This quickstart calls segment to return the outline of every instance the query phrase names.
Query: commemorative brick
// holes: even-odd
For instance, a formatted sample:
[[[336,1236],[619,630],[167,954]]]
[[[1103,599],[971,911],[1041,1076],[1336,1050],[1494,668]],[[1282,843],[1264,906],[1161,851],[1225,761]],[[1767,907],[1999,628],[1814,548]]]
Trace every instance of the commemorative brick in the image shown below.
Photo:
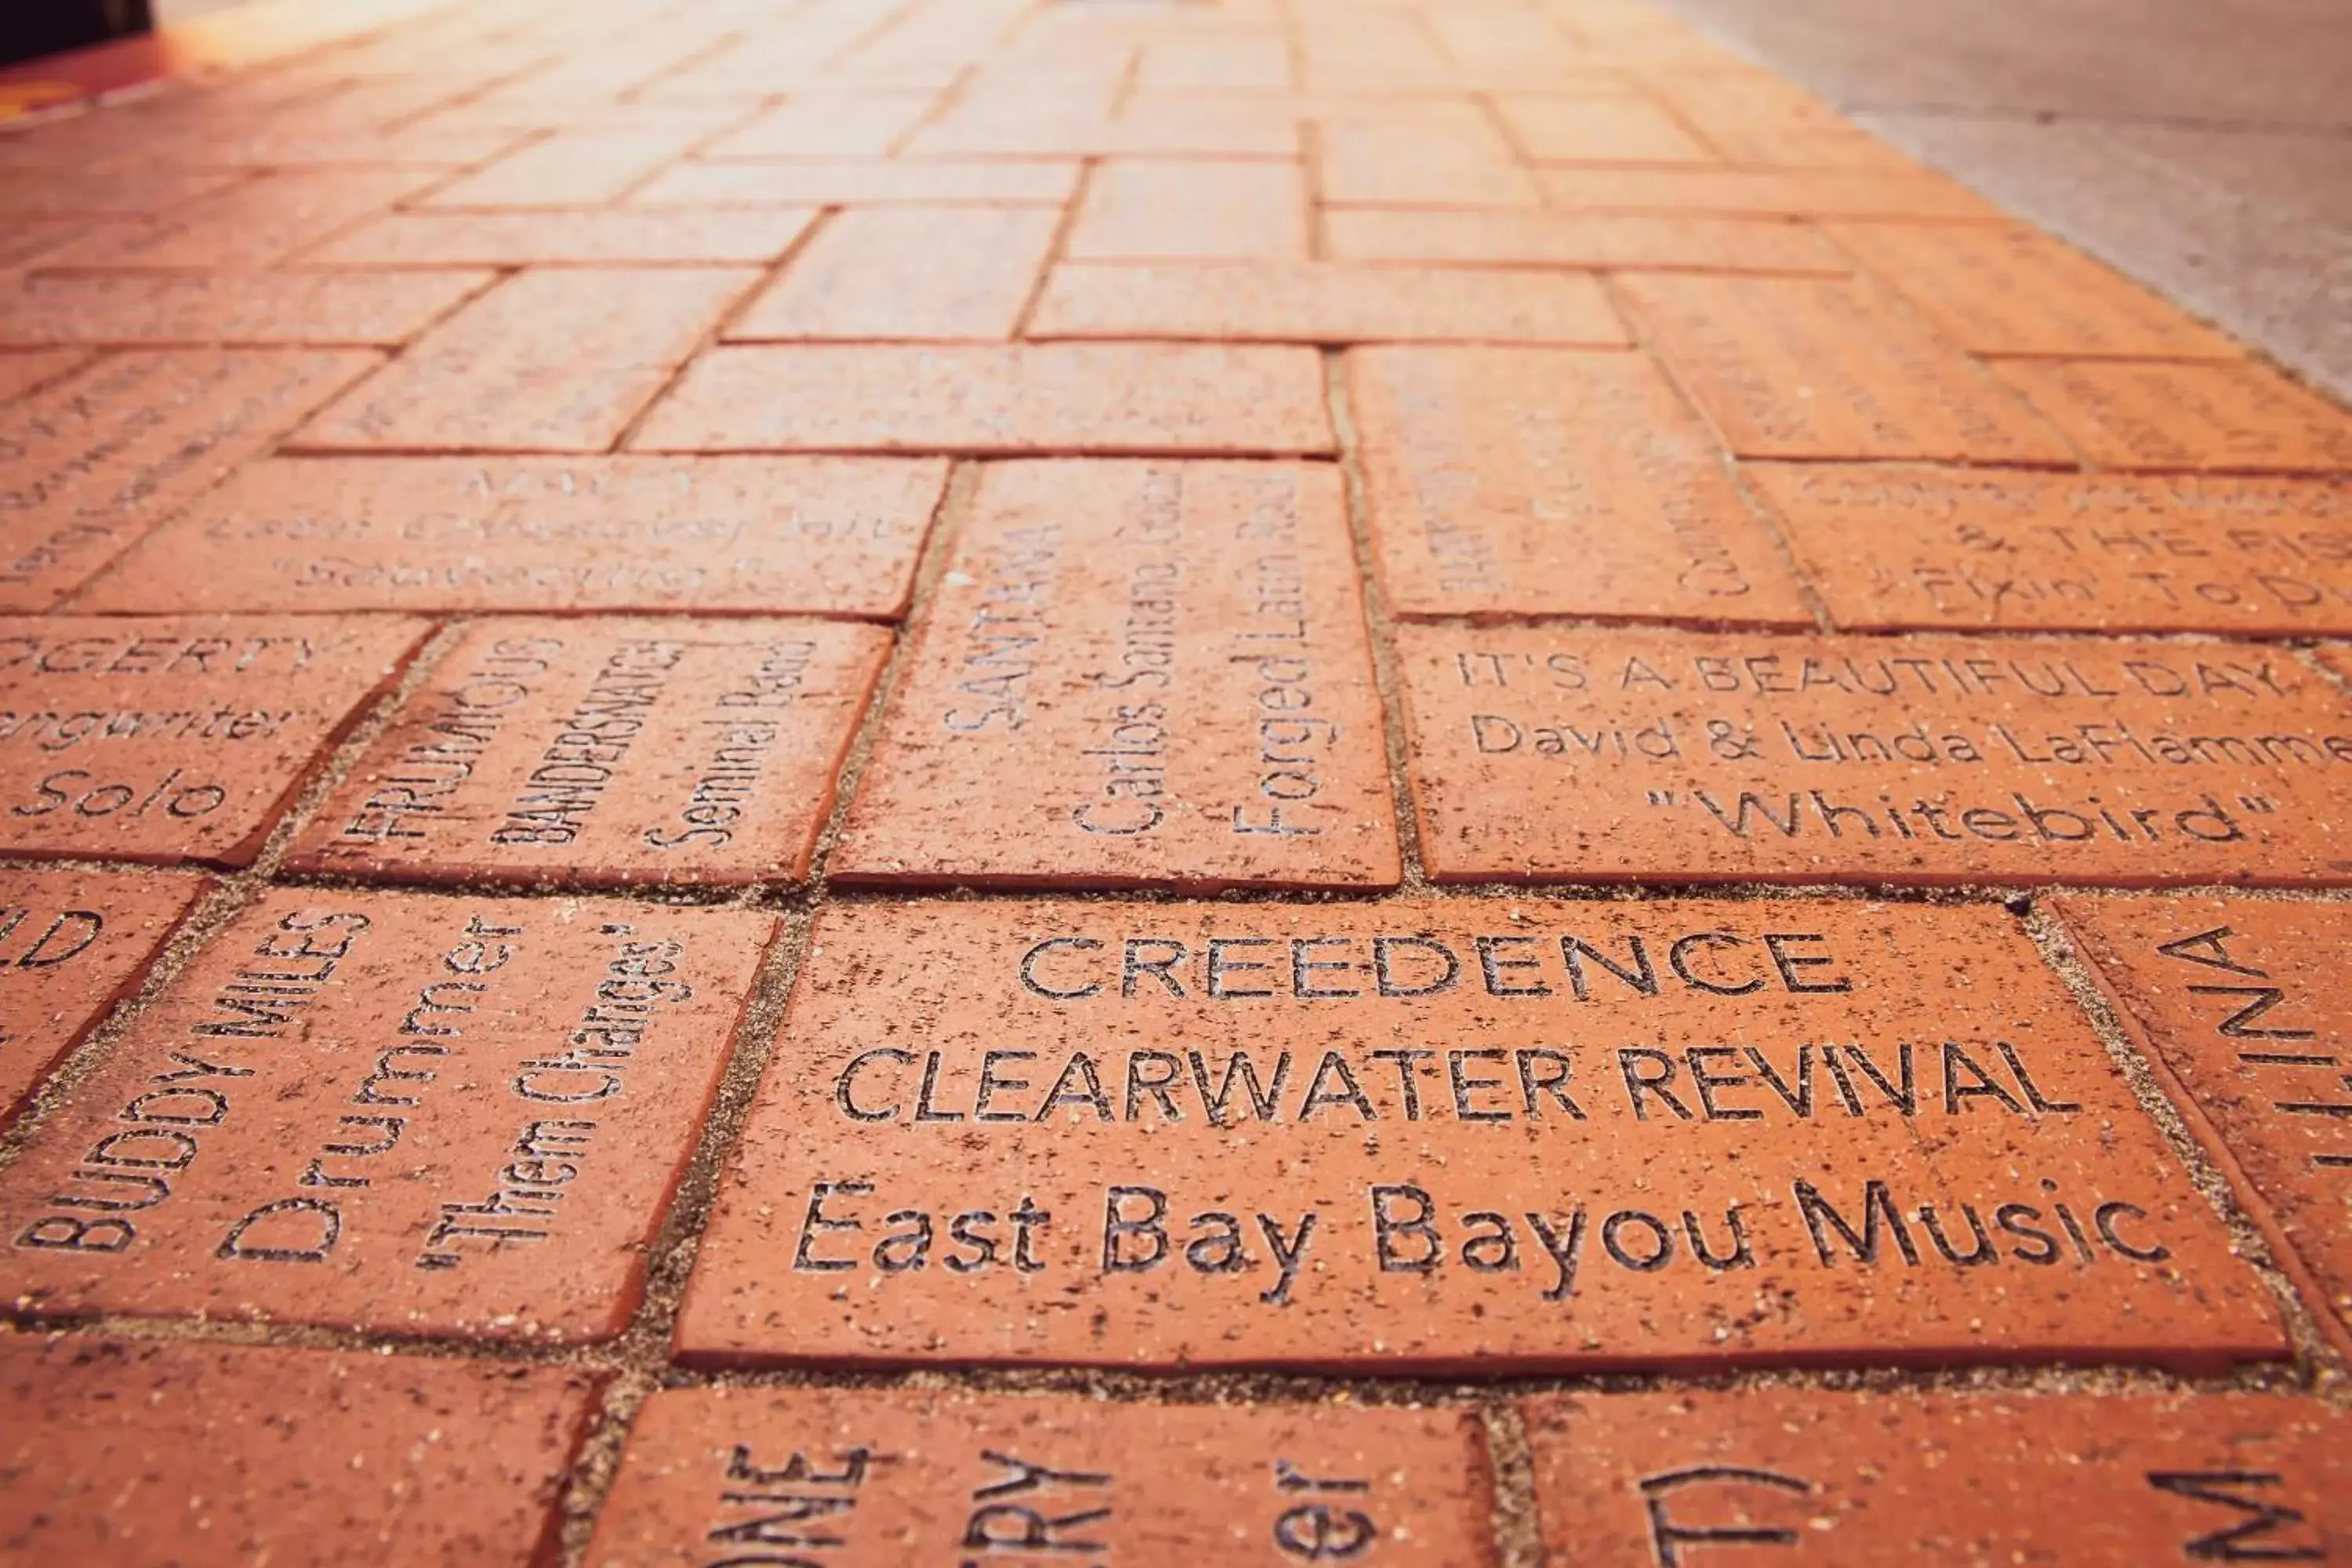
[[[1739,458],[1941,459],[2011,463],[2072,464],[2074,454],[2062,440],[1955,345],[1929,331],[1878,290],[1853,279],[1650,274],[1619,279],[1621,296],[1695,401]]]
[[[391,1542],[404,1561],[523,1563],[538,1561],[555,1535],[554,1499],[581,1439],[598,1378],[562,1369],[341,1352],[265,1350],[117,1340],[10,1337],[0,1343],[0,1548],[23,1563],[104,1562],[125,1568],[231,1568],[287,1561],[346,1568],[383,1562]]]
[[[1477,1415],[1465,1409],[1344,1409],[1327,1405],[1184,1406],[934,1392],[713,1387],[656,1392],[638,1416],[587,1560],[616,1568],[699,1568],[717,1560],[884,1568],[911,1561],[1063,1560],[1170,1568],[1198,1563],[1379,1562],[1446,1568],[1492,1568],[1490,1483]]]
[[[422,622],[393,618],[184,617],[145,619],[53,616],[0,618],[0,856],[37,858],[95,857],[169,864],[194,861],[236,866],[248,863],[314,762],[394,677],[428,629]]]
[[[2352,486],[2327,479],[2214,476],[2044,473],[1898,465],[1744,464],[1741,478],[1772,507],[1804,574],[1840,626],[1855,630],[1968,629],[2190,632],[2287,637],[2352,630]]]
[[[2002,908],[1811,901],[1412,901],[1278,905],[1002,901],[869,904],[826,911],[699,1252],[677,1339],[694,1362],[1066,1363],[1496,1373],[1830,1362],[2151,1361],[2186,1367],[2283,1353],[2277,1311],[2064,990]]]
[[[1994,368],[2094,464],[2119,469],[2338,474],[2352,469],[2352,414],[2259,363],[2182,363],[2158,362],[2029,360],[2002,362]]]
[[[929,459],[715,457],[688,460],[627,457],[287,458],[250,465],[215,493],[156,532],[87,593],[90,608],[493,611],[677,610],[895,617],[908,604],[917,555],[946,482],[946,463]]]
[[[635,883],[733,883],[802,879],[833,798],[835,776],[887,655],[890,637],[882,627],[811,620],[487,620],[470,626],[315,815],[288,859],[296,870],[411,878],[431,881],[516,880],[599,886]]]
[[[1391,886],[1401,874],[1377,695],[1337,472],[1328,466],[1068,460],[992,465],[985,469],[948,572],[938,585],[829,867],[839,880],[1135,886]]]
[[[2233,359],[2239,352],[2225,336],[2068,246],[2036,230],[1984,226],[1936,226],[1897,223],[1852,223],[1829,226],[1829,235],[1965,348],[1990,355]]]
[[[68,350],[18,350],[0,351],[0,403],[6,402],[67,375],[87,362],[87,351]]]
[[[37,1320],[123,1314],[310,1323],[393,1334],[577,1342],[618,1333],[635,1306],[651,1243],[698,1137],[774,918],[756,911],[587,900],[503,899],[281,888],[264,894],[213,938],[63,1102],[51,1110],[0,1182],[0,1270],[14,1311]]]
[[[1391,613],[1406,616],[1550,615],[1811,626],[1811,613],[1762,523],[1734,487],[1721,448],[1654,365],[1640,355],[1495,348],[1366,348],[1348,355],[1348,378],[1360,439],[1372,536]]]
[[[2338,984],[2344,953],[2352,948],[2352,910],[2341,905],[2229,900],[2067,896],[2053,905],[2084,949],[2128,1029],[2166,1077],[2174,1100],[2212,1157],[2224,1167],[2342,1347],[2352,1352],[2352,1240],[2342,1221],[2352,1194],[2352,1012]]]
[[[30,612],[49,609],[148,529],[194,497],[378,363],[372,353],[266,350],[131,352],[111,355],[0,411],[0,520],[8,542],[0,554],[0,610]]]
[[[71,870],[0,870],[0,1125],[5,1125],[43,1076],[101,1021],[117,998],[136,985],[152,958],[205,885],[200,879]]]
[[[2187,1393],[2158,1395],[1896,1393],[1762,1389],[1541,1398],[1525,1402],[1540,1527],[1549,1568],[1637,1568],[1722,1562],[1832,1563],[1882,1568],[1915,1563],[2323,1562],[2351,1549],[2352,1422],[2319,1401],[2261,1395]]]
[[[1399,627],[1411,744],[1409,772],[1430,874],[1440,879],[1906,883],[2341,884],[2352,880],[2352,849],[2341,833],[2352,785],[2352,704],[2288,651],[2254,647],[2058,638],[2024,643],[1941,637],[1904,639],[1522,627],[1461,628]]]

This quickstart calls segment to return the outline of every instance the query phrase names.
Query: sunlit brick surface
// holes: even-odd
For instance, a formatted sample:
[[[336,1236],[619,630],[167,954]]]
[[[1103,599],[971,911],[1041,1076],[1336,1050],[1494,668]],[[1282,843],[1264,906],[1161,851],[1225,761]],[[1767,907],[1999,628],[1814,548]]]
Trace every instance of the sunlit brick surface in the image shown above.
[[[1639,0],[252,0],[163,41],[177,80],[0,123],[0,1563],[560,1565],[1390,1563],[1434,1565],[2329,1562],[2347,1555],[2352,1174],[2352,416],[2224,335]]]

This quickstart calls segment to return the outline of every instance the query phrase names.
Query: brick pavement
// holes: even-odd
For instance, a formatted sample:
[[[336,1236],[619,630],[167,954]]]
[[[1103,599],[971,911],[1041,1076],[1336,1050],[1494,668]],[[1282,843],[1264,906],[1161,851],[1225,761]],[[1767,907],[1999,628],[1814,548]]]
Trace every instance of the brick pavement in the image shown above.
[[[2325,1561],[2351,1556],[2352,1053],[2352,417],[2168,303],[2023,226],[1638,1],[492,0],[419,13],[0,138],[0,1563],[620,1564],[1378,1563],[1454,1565]]]

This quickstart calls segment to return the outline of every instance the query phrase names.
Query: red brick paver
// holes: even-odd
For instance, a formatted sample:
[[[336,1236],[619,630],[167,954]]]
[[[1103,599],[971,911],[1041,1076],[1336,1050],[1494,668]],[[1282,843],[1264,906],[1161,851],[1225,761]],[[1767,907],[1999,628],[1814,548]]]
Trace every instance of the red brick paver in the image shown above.
[[[2202,881],[2341,885],[2352,879],[2345,813],[2352,799],[2352,699],[2282,649],[2120,641],[1922,638],[1891,646],[1864,639],[1513,627],[1400,627],[1413,786],[1428,868],[1440,879],[1867,881],[1917,883],[2099,881],[2132,886]]]
[[[1741,458],[1910,458],[2012,463],[2065,462],[2071,455],[2058,438],[1955,348],[1927,332],[1886,298],[1860,281],[1658,276],[1628,280],[1623,289],[1630,309],[1732,451]]]
[[[703,459],[450,457],[388,459],[299,459],[256,464],[152,538],[89,591],[93,609],[478,610],[698,610],[890,616],[905,608],[918,553],[946,478],[945,464],[930,460],[803,458]]]
[[[1507,348],[1363,349],[1348,356],[1349,386],[1365,454],[1370,524],[1391,610],[1403,616],[1534,615],[1810,626],[1811,614],[1762,525],[1735,488],[1719,447],[1653,363],[1632,355]]]
[[[144,966],[205,886],[199,878],[53,870],[0,871],[0,1002],[9,1020],[0,1034],[0,1125],[8,1121],[46,1072],[103,1018],[116,998],[136,984]]]
[[[1955,628],[2112,632],[2210,632],[2284,637],[2352,631],[2352,488],[2331,479],[2054,473],[1887,465],[1746,464],[1742,475],[1776,513],[1802,569],[1839,626],[1861,630]]]
[[[222,343],[371,347],[400,344],[496,279],[479,270],[444,269],[392,274],[147,271],[34,274],[15,281],[0,277],[0,343],[77,342],[117,345],[198,346]]]
[[[1763,1391],[1562,1398],[1531,1401],[1528,1413],[1547,1564],[1622,1568],[1779,1555],[1889,1567],[1917,1563],[2325,1561],[2352,1542],[2336,1499],[2348,1474],[2344,1415],[2303,1401],[2250,1396],[1932,1395]]]
[[[561,1370],[329,1352],[225,1349],[91,1338],[43,1342],[13,1337],[0,1341],[0,1551],[23,1563],[88,1562],[209,1568],[284,1560],[355,1568],[399,1556],[407,1560],[525,1563],[539,1560],[554,1533],[553,1493],[576,1449],[597,1380]]]
[[[289,860],[299,870],[383,874],[446,882],[511,879],[593,884],[788,880],[804,875],[842,758],[878,672],[887,638],[877,628],[813,621],[542,621],[495,619],[474,623],[321,806]]]
[[[1486,1459],[1467,1413],[1136,1405],[1108,1409],[1071,1399],[740,1388],[657,1393],[638,1421],[589,1560],[687,1568],[730,1548],[808,1553],[804,1560],[878,1568],[935,1554],[1045,1555],[1170,1567],[1198,1561],[1348,1561],[1366,1557],[1430,1568],[1477,1568],[1488,1563]]]
[[[40,1316],[195,1314],[475,1338],[568,1341],[610,1336],[626,1321],[645,1269],[645,1255],[698,1131],[772,919],[758,912],[282,889],[226,926],[0,1176],[0,1218],[14,1308]]]
[[[87,855],[147,862],[249,863],[301,780],[370,700],[397,675],[426,628],[419,622],[388,618],[182,617],[134,620],[77,616],[0,618],[0,855],[44,859]]]
[[[2237,900],[2138,900],[2071,896],[2055,903],[2137,1037],[2167,1076],[2180,1106],[2216,1159],[2231,1169],[2275,1237],[2286,1266],[2308,1270],[2315,1296],[2326,1303],[2337,1342],[2352,1345],[2352,1245],[2339,1221],[2352,1184],[2352,1025],[2336,979],[2352,929],[2343,906],[2291,906]]]
[[[991,465],[923,626],[835,858],[835,874],[858,880],[1087,886],[1391,887],[1400,873],[1390,795],[1381,774],[1381,728],[1336,475],[1302,466],[1105,462]]]
[[[6,559],[0,566],[0,606],[11,611],[47,610],[156,522],[205,489],[379,362],[362,353],[254,350],[121,353],[0,411],[0,516],[7,524]],[[44,369],[53,374],[65,366],[53,359]]]
[[[1146,343],[984,346],[736,347],[704,353],[641,428],[633,445],[656,450],[1174,454],[1320,454],[1332,448],[1319,364],[1310,351],[1291,347]]]
[[[889,1563],[1636,1564],[2318,1562],[2349,1553],[2343,965],[2352,840],[2352,414],[2216,328],[1926,166],[1647,0],[268,0],[132,47],[189,67],[153,87],[0,123],[0,1563],[449,1563],[481,1568]]]
[[[298,441],[309,449],[599,451],[608,449],[755,276],[738,269],[625,269],[528,271],[507,280],[426,335],[400,361],[382,370],[305,427]]]
[[[2279,1349],[2269,1300],[2179,1174],[2083,1018],[2004,910],[1790,903],[1413,903],[1345,908],[940,903],[841,911],[822,922],[770,1076],[724,1185],[678,1329],[678,1350],[700,1363],[1000,1361],[1508,1370],[1785,1360],[2067,1358],[2207,1363]]]

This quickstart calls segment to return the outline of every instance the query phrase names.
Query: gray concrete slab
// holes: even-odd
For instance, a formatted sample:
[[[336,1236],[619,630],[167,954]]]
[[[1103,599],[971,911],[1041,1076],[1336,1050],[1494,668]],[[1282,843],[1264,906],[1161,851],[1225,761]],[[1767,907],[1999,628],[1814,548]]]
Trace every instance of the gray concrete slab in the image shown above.
[[[2352,400],[2352,0],[1666,0],[1674,10],[1840,106],[1885,139],[2130,273],[2347,398]]]

